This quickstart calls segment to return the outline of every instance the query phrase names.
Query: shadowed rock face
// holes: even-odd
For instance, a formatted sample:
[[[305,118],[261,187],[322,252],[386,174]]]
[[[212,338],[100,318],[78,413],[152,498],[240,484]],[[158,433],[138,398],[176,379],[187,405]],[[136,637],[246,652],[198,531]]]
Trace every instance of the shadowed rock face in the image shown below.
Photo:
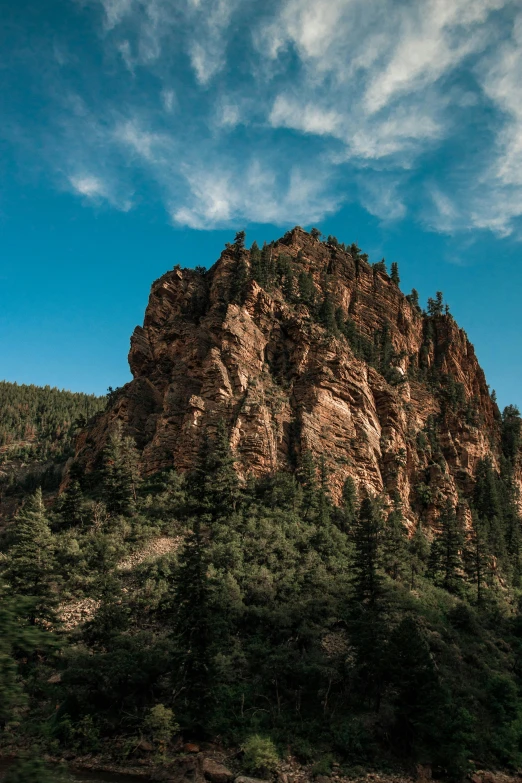
[[[406,516],[413,522],[420,510],[418,484],[429,484],[432,496],[423,512],[431,517],[447,496],[456,499],[458,489],[468,491],[477,461],[488,454],[497,464],[500,439],[499,411],[490,397],[483,372],[466,335],[449,315],[427,317],[408,301],[386,273],[376,272],[369,264],[296,228],[272,246],[272,259],[284,253],[294,275],[293,295],[276,286],[268,291],[249,281],[243,305],[230,304],[230,286],[237,267],[233,248],[226,249],[217,263],[206,273],[176,268],[153,283],[143,327],[135,327],[128,360],[135,379],[120,390],[109,409],[79,435],[76,458],[89,468],[99,456],[111,427],[119,419],[142,451],[142,464],[145,475],[170,466],[185,471],[194,464],[203,431],[211,432],[220,418],[226,420],[240,475],[294,469],[305,449],[326,460],[333,498],[339,499],[345,479],[352,475],[360,490],[400,495]],[[393,346],[392,383],[366,361],[356,357],[345,335],[329,333],[299,300],[297,280],[301,272],[312,275],[319,300],[327,288],[336,308],[341,308],[370,343],[386,327]],[[459,404],[443,404],[455,382],[461,384]],[[243,261],[249,265],[249,252],[244,250]]]

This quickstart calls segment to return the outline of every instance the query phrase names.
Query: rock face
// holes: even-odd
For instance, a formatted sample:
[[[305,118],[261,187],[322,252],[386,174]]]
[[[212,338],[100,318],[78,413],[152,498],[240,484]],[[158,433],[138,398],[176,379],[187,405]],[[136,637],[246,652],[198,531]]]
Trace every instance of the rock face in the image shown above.
[[[77,445],[77,459],[89,469],[96,463],[111,428],[119,420],[140,448],[145,475],[172,466],[184,472],[194,465],[203,432],[212,432],[220,418],[227,423],[239,473],[259,475],[276,470],[295,470],[305,450],[326,463],[333,497],[339,500],[346,477],[352,476],[360,492],[383,493],[401,499],[406,517],[413,523],[420,513],[433,518],[443,501],[469,489],[477,460],[489,455],[496,465],[500,455],[500,416],[467,336],[449,314],[424,315],[401,291],[386,273],[370,265],[361,255],[315,239],[298,227],[264,251],[264,260],[274,272],[274,285],[262,287],[250,277],[238,298],[232,293],[239,274],[251,268],[250,252],[229,246],[209,271],[175,268],[153,283],[143,327],[137,326],[132,336],[129,360],[134,380],[118,391],[108,411],[81,433]],[[306,306],[306,282],[312,283],[316,306]]]

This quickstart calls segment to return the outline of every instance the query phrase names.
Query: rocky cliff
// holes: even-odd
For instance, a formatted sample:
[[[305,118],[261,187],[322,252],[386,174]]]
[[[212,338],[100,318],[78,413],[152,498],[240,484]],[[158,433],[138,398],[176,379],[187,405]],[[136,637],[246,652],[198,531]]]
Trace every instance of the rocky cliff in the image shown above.
[[[371,266],[355,246],[348,250],[334,242],[322,242],[297,227],[261,252],[242,249],[241,244],[228,246],[209,271],[175,268],[153,283],[143,327],[137,326],[132,336],[129,360],[134,380],[117,392],[108,410],[79,435],[76,458],[89,469],[95,465],[111,428],[119,420],[141,449],[143,470],[147,475],[170,466],[186,471],[195,463],[202,434],[212,430],[221,418],[226,422],[241,475],[296,469],[306,449],[326,465],[333,498],[339,499],[346,477],[352,476],[360,490],[401,498],[406,518],[413,522],[420,514],[430,519],[446,498],[469,491],[476,462],[488,454],[496,465],[500,452],[500,416],[467,335],[441,307],[432,308],[432,315],[423,314],[413,298],[405,296],[380,265]]]

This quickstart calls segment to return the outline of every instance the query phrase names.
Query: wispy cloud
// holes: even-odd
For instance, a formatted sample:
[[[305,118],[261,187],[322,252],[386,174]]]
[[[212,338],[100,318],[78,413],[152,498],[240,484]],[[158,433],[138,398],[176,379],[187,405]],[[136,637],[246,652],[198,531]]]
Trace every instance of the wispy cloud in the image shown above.
[[[264,4],[245,0],[87,0],[98,13],[91,46],[104,46],[103,63],[92,84],[77,79],[70,88],[68,59],[60,58],[53,95],[46,137],[39,143],[43,158],[74,193],[86,200],[126,209],[144,199],[160,199],[174,222],[200,228],[250,221],[311,223],[336,210],[346,198],[355,199],[381,220],[400,220],[410,214],[439,232],[489,230],[505,236],[516,230],[522,216],[522,105],[518,96],[522,75],[522,11],[518,0],[403,0],[271,0]],[[54,43],[60,51],[71,51],[68,40]],[[86,1],[74,0],[81,13]]]

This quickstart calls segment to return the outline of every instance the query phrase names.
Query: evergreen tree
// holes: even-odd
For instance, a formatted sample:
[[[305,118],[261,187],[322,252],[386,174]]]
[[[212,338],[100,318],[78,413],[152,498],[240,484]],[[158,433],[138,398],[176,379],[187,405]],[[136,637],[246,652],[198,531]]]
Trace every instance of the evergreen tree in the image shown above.
[[[132,514],[135,509],[138,487],[140,483],[139,460],[139,455],[133,439],[128,436],[124,438],[120,424],[111,434],[103,455],[102,481],[103,487],[103,498],[110,514]]]
[[[380,593],[381,585],[381,578],[379,574],[379,568],[381,561],[381,547],[383,527],[381,511],[375,498],[366,497],[362,500],[352,533],[355,551],[353,568],[355,595],[360,602],[374,606]]]
[[[407,531],[400,508],[397,506],[389,513],[383,529],[382,538],[382,564],[385,572],[395,580],[399,579],[405,574],[408,565],[407,561],[408,545]]]
[[[329,293],[327,292],[324,297],[319,314],[319,318],[321,323],[330,334],[337,334],[337,326],[335,314],[335,307],[332,299]]]
[[[462,527],[453,506],[449,500],[442,512],[439,520],[440,532],[433,541],[430,553],[430,574],[444,589],[457,594],[461,593],[463,580],[463,563],[462,556],[464,545],[464,537]]]
[[[252,279],[256,281],[262,288],[266,283],[264,278],[261,260],[261,251],[256,241],[254,241],[250,249],[250,272]]]
[[[305,305],[313,310],[315,308],[316,298],[316,291],[313,277],[310,272],[308,274],[303,271],[299,274],[298,281],[299,294],[302,301]]]
[[[385,274],[387,274],[387,269],[385,260],[384,258],[380,261],[373,264],[373,268],[374,274],[378,272]]]
[[[173,634],[180,670],[174,674],[178,681],[184,706],[184,716],[191,729],[204,725],[207,715],[214,676],[214,642],[217,619],[211,608],[211,587],[208,575],[208,548],[204,540],[202,524],[199,518],[195,517],[192,521],[192,530],[185,542],[179,561],[179,567],[175,577],[173,598],[174,616]]]
[[[79,526],[83,524],[85,515],[84,506],[84,496],[80,484],[78,480],[73,480],[67,488],[60,498],[58,508],[61,519],[61,527],[66,528]]]
[[[441,316],[443,313],[443,293],[437,290],[435,299],[429,297],[427,307],[428,315],[433,316]]]
[[[417,290],[413,288],[411,292],[411,294],[407,295],[406,298],[414,308],[419,309],[420,309],[419,302],[419,295]]]
[[[516,405],[509,405],[503,409],[502,418],[502,449],[505,457],[511,466],[514,466],[520,449],[522,420],[520,416],[520,412]]]
[[[310,232],[310,236],[315,240],[319,241],[321,236],[321,234],[320,230],[314,227],[315,228],[312,228]]]
[[[303,499],[304,519],[309,520],[314,518],[317,509],[318,499],[318,493],[316,467],[312,453],[309,449],[302,452],[301,461],[297,475],[299,481],[303,488]]]
[[[273,257],[273,248],[272,244],[269,245],[265,242],[261,251],[261,259],[260,263],[261,267],[261,279],[260,284],[265,288],[269,289],[273,285],[275,278],[275,265]]]
[[[356,486],[353,478],[350,475],[345,481],[343,486],[342,501],[342,528],[344,533],[350,533],[357,517],[358,509],[358,499]]]
[[[479,605],[483,603],[485,589],[488,583],[490,567],[490,560],[486,526],[482,518],[476,512],[472,514],[473,523],[471,531],[465,551],[465,561],[466,569],[469,579],[476,587],[476,598]]]
[[[400,285],[400,280],[398,264],[397,262],[392,262],[391,267],[391,279],[394,284],[398,286]]]
[[[38,489],[26,502],[16,517],[13,529],[13,542],[8,551],[4,567],[4,577],[15,595],[32,597],[33,602],[30,608],[30,621],[33,625],[39,619],[54,619],[54,609],[56,602],[54,548],[54,543],[43,502],[41,489]]]
[[[238,506],[240,499],[240,491],[238,477],[234,467],[235,459],[231,449],[227,430],[224,421],[220,420],[217,425],[216,432],[213,438],[204,437],[202,443],[197,467],[188,478],[188,488],[192,511],[203,516],[208,521],[230,515]]]
[[[411,577],[410,586],[412,590],[416,588],[416,577],[421,576],[425,573],[430,552],[430,545],[422,527],[422,522],[419,522],[412,537],[408,543],[410,569]]]
[[[232,303],[242,305],[244,302],[249,275],[248,269],[245,258],[245,241],[246,235],[244,231],[236,232],[235,239],[233,245],[235,262],[232,272],[232,279],[230,289],[230,298]]]
[[[332,504],[328,481],[328,471],[324,455],[321,455],[319,462],[319,475],[320,481],[319,485],[318,508],[318,523],[322,528],[329,524],[331,516]]]

